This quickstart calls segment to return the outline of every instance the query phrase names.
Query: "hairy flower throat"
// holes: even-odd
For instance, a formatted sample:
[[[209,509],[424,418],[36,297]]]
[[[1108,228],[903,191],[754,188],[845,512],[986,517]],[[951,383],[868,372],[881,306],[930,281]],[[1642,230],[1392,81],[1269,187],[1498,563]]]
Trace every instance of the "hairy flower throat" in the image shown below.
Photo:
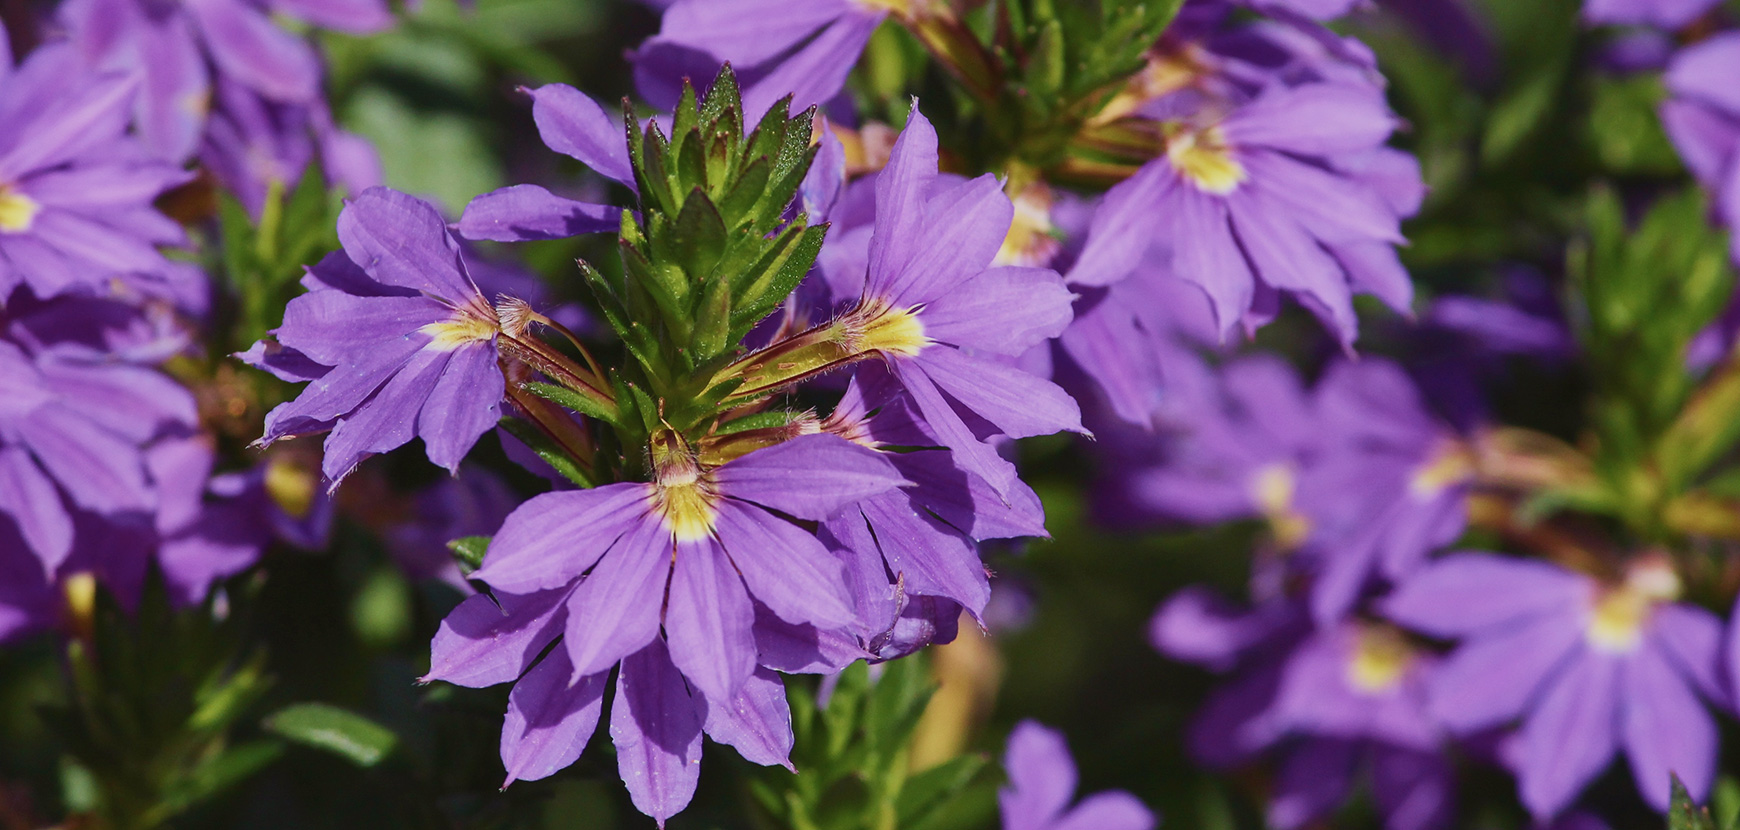
[[[456,308],[448,320],[422,326],[419,331],[430,336],[432,341],[427,348],[443,351],[449,351],[474,343],[488,341],[500,332],[500,325],[495,311],[485,303],[477,301]]]
[[[1214,126],[1197,129],[1173,122],[1163,125],[1166,156],[1172,167],[1199,190],[1216,195],[1226,195],[1237,189],[1248,177],[1243,165],[1235,159],[1222,130]]]
[[[1666,559],[1646,558],[1631,566],[1624,582],[1599,594],[1591,611],[1586,630],[1586,639],[1594,648],[1613,653],[1630,653],[1641,643],[1644,629],[1659,604],[1677,599],[1681,582]]]
[[[651,505],[653,510],[664,519],[665,525],[676,541],[682,542],[699,540],[712,534],[716,517],[717,490],[679,436],[669,433],[654,436],[651,444],[652,458],[656,479],[652,487]]]
[[[12,187],[7,185],[0,184],[0,232],[9,233],[21,233],[29,230],[41,208],[40,204]]]
[[[1381,625],[1366,625],[1358,633],[1346,670],[1347,681],[1357,690],[1373,694],[1387,692],[1398,684],[1416,659],[1415,650],[1395,628]]]

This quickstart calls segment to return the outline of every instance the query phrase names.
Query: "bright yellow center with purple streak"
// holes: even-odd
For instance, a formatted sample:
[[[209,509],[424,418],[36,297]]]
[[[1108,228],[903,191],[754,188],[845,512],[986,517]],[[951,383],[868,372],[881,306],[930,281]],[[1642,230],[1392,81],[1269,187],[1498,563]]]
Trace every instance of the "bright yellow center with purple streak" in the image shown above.
[[[0,184],[0,232],[11,233],[20,233],[30,230],[41,208],[39,203],[9,185]]]
[[[718,496],[694,467],[684,470],[662,474],[652,490],[652,505],[654,512],[662,517],[666,527],[676,541],[683,542],[699,540],[710,536],[717,516],[716,505]]]
[[[1399,684],[1417,657],[1415,650],[1396,629],[1385,625],[1363,625],[1356,636],[1354,646],[1346,667],[1346,679],[1354,689],[1371,695],[1390,691]]]
[[[866,306],[859,313],[858,319],[848,321],[845,333],[850,347],[859,352],[877,351],[883,353],[910,357],[918,354],[934,342],[926,335],[924,326],[918,315],[919,308],[897,309],[886,306]]]
[[[449,351],[474,343],[488,341],[502,330],[495,311],[480,299],[455,309],[453,315],[446,320],[422,326],[419,331],[431,337],[432,341],[426,348],[441,351]]]
[[[1247,178],[1247,172],[1243,165],[1235,158],[1222,130],[1216,126],[1196,128],[1173,121],[1162,126],[1166,156],[1174,170],[1201,191],[1216,195],[1226,195],[1237,189]]]

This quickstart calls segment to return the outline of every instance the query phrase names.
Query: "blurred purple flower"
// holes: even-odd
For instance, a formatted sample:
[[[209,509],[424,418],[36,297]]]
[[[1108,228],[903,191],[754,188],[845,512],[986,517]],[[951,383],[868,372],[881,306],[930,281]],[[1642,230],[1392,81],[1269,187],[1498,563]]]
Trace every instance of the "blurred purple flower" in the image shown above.
[[[1303,608],[1286,599],[1272,599],[1248,611],[1239,611],[1206,589],[1188,588],[1160,607],[1150,626],[1151,642],[1164,654],[1235,675],[1207,702],[1190,729],[1190,749],[1204,764],[1222,769],[1251,762],[1273,751],[1282,765],[1267,816],[1273,826],[1290,830],[1327,817],[1348,800],[1362,775],[1369,775],[1378,806],[1389,830],[1420,830],[1450,826],[1453,782],[1449,766],[1441,755],[1442,736],[1427,710],[1425,689],[1435,670],[1435,659],[1410,644],[1395,628],[1377,623],[1345,621],[1312,631]]]
[[[1676,601],[1680,582],[1667,561],[1648,556],[1633,562],[1623,582],[1610,585],[1547,563],[1480,553],[1462,553],[1443,558],[1406,581],[1381,604],[1390,619],[1424,634],[1460,641],[1428,683],[1432,714],[1452,731],[1468,733],[1521,722],[1507,759],[1517,774],[1522,802],[1542,822],[1564,811],[1624,748],[1640,794],[1659,811],[1668,808],[1670,773],[1680,776],[1695,799],[1702,800],[1713,782],[1717,749],[1717,728],[1700,697],[1726,707],[1729,698],[1719,671],[1722,626],[1710,612]]]
[[[389,552],[412,579],[439,579],[469,594],[471,590],[455,561],[447,542],[464,537],[493,535],[520,501],[505,482],[484,468],[466,465],[462,475],[442,479],[415,495],[415,513],[406,521],[385,529],[385,539]]]
[[[149,159],[126,133],[128,111],[139,84],[123,74],[94,75],[81,69],[68,46],[41,47],[15,71],[0,72],[0,304],[21,283],[43,298],[73,291],[107,293],[111,283],[138,274],[150,279],[171,279],[173,267],[155,247],[185,243],[183,230],[151,204],[160,194],[192,177],[177,166]]]
[[[318,156],[328,184],[354,195],[381,184],[382,175],[378,156],[367,140],[337,128],[323,99],[307,103],[278,103],[224,77],[215,82],[217,105],[210,118],[200,152],[200,160],[257,220],[274,185],[288,191],[298,184],[308,164]]]
[[[744,90],[744,118],[753,124],[782,97],[793,95],[793,111],[827,103],[843,90],[847,77],[875,30],[891,11],[915,4],[907,0],[683,0],[670,4],[663,14],[660,31],[632,54],[637,90],[656,107],[667,112],[677,104],[684,79],[712,77],[723,63],[731,63]]]
[[[329,430],[322,469],[334,488],[367,455],[389,451],[420,436],[431,462],[453,471],[478,438],[496,425],[505,382],[497,361],[495,342],[499,329],[495,311],[469,276],[458,246],[433,206],[395,191],[376,187],[363,193],[340,213],[337,231],[345,247],[309,270],[310,291],[288,304],[283,325],[274,332],[284,361],[284,350],[331,369],[312,380],[299,397],[269,412],[262,444],[297,435]]]
[[[1072,807],[1070,803],[1077,789],[1077,770],[1062,733],[1029,719],[1018,724],[1009,737],[1003,761],[1009,784],[998,792],[1003,830],[1152,830],[1157,823],[1154,814],[1132,795],[1121,790],[1091,794]]]
[[[1711,194],[1715,215],[1730,229],[1740,228],[1740,86],[1733,82],[1740,73],[1740,31],[1720,34],[1679,51],[1670,64],[1664,79],[1671,96],[1662,106],[1661,116],[1668,133],[1693,177]],[[1740,233],[1733,233],[1731,241],[1733,257],[1740,262]]]
[[[1582,15],[1584,22],[1591,25],[1625,25],[1650,26],[1671,30],[1683,29],[1720,4],[1720,0],[1583,0]]]
[[[320,98],[321,64],[312,44],[273,23],[269,15],[280,14],[314,25],[354,33],[374,32],[392,25],[392,16],[383,0],[187,0],[173,4],[144,0],[69,0],[58,9],[59,20],[81,60],[94,69],[139,73],[142,83],[132,116],[144,144],[155,157],[177,163],[187,160],[198,149],[210,109],[214,80],[234,83],[276,103],[315,105]]]

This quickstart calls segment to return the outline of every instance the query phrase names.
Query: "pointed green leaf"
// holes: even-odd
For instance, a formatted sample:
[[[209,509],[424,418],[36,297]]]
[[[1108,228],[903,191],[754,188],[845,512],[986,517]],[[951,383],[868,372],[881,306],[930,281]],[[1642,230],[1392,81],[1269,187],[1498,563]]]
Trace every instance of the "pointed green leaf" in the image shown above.
[[[338,755],[361,767],[373,767],[392,754],[399,740],[392,731],[361,715],[329,704],[309,702],[292,705],[278,711],[262,723],[266,729],[291,741]]]

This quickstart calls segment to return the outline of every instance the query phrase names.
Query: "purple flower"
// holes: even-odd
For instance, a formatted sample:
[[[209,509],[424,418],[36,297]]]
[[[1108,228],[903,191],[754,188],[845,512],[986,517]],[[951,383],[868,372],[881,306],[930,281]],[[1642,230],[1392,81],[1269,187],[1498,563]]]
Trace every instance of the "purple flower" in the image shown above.
[[[1720,0],[1585,0],[1582,10],[1582,19],[1590,25],[1627,25],[1650,26],[1672,30],[1684,28],[1720,4]]]
[[[203,601],[213,583],[253,566],[271,539],[271,527],[262,521],[246,497],[219,497],[222,486],[211,476],[215,460],[211,439],[207,436],[189,435],[162,440],[148,450],[145,462],[159,488],[159,506],[154,520],[159,540],[157,558],[172,598],[187,606]]]
[[[1320,624],[1344,616],[1373,579],[1396,581],[1420,566],[1431,552],[1459,538],[1467,520],[1467,499],[1476,471],[1476,458],[1468,443],[1427,410],[1412,380],[1393,362],[1371,358],[1332,365],[1313,392],[1323,447],[1300,478],[1301,511],[1314,519],[1313,537],[1305,556],[1316,574],[1310,604]]]
[[[1711,193],[1715,213],[1728,228],[1740,228],[1740,92],[1732,81],[1740,71],[1740,33],[1731,32],[1718,35],[1679,51],[1669,66],[1664,80],[1672,97],[1662,105],[1661,116],[1668,133],[1693,176]],[[1740,232],[1731,239],[1733,257],[1740,262]]]
[[[158,509],[158,495],[143,453],[146,446],[160,435],[196,422],[194,397],[167,377],[150,368],[118,360],[111,353],[68,339],[28,348],[0,336],[0,515],[9,516],[45,573],[54,574],[73,553],[78,514],[145,520]],[[63,301],[57,305],[82,307],[92,318],[110,312],[105,302],[78,299]]]
[[[853,352],[878,352],[940,444],[952,450],[960,468],[984,479],[998,496],[1006,499],[1016,483],[1015,469],[982,439],[996,433],[1018,438],[1069,430],[1082,431],[1078,406],[1059,386],[990,356],[1013,357],[1060,333],[1070,320],[1070,295],[1055,271],[992,264],[1010,228],[1013,207],[992,175],[937,189],[937,133],[915,108],[886,168],[876,177],[875,228],[869,241],[867,270],[861,297],[851,309],[828,325]]]
[[[905,13],[910,0],[680,0],[665,10],[659,33],[633,53],[636,84],[642,95],[660,109],[669,110],[677,103],[684,77],[711,77],[723,63],[731,63],[744,85],[744,117],[752,123],[787,94],[795,96],[791,106],[797,111],[828,102],[843,90],[847,76],[875,30],[892,10]]]
[[[917,636],[928,628],[944,642],[952,638],[953,624],[962,607],[980,621],[991,593],[986,569],[978,554],[978,542],[988,539],[1046,535],[1042,505],[1035,494],[1017,479],[1004,502],[980,476],[958,468],[951,452],[940,449],[917,449],[883,455],[911,485],[865,497],[824,521],[824,539],[846,562],[858,615],[859,634],[867,650],[884,659],[906,653],[929,641]],[[880,367],[871,364],[859,372],[822,428],[872,449],[884,446],[929,447],[938,443],[912,405]],[[902,626],[917,627],[914,631],[896,632]],[[949,600],[939,607],[934,599]]]
[[[655,482],[622,482],[588,490],[546,493],[517,508],[493,539],[482,567],[471,576],[490,585],[502,602],[502,612],[480,595],[459,606],[435,639],[430,677],[471,686],[513,681],[557,635],[564,641],[516,684],[503,734],[502,754],[509,781],[542,777],[574,762],[599,716],[603,683],[613,665],[622,664],[610,726],[620,769],[638,808],[662,821],[685,806],[695,789],[702,729],[759,764],[786,763],[791,740],[782,687],[773,671],[834,670],[865,653],[821,632],[847,628],[857,618],[843,565],[807,530],[783,517],[820,522],[848,505],[906,483],[883,455],[832,435],[806,435],[704,470],[680,447],[665,442],[654,447]]]
[[[337,129],[323,100],[306,103],[278,103],[224,77],[216,82],[217,105],[208,124],[200,152],[200,160],[241,202],[257,219],[273,185],[289,190],[298,184],[308,163],[318,155],[329,184],[340,185],[352,194],[380,185],[382,176],[378,156],[365,138]]]
[[[273,332],[281,346],[316,364],[333,368],[311,381],[298,398],[269,412],[263,444],[296,435],[329,430],[322,470],[335,487],[365,456],[388,451],[420,436],[431,461],[452,471],[481,435],[496,425],[505,385],[494,345],[499,329],[496,313],[469,276],[458,246],[432,205],[386,188],[372,188],[345,207],[337,223],[343,247],[309,271],[310,291],[288,304],[284,325]]]
[[[1449,728],[1463,734],[1521,722],[1509,754],[1524,805],[1543,822],[1560,813],[1625,749],[1640,794],[1660,811],[1668,808],[1670,773],[1680,777],[1695,798],[1702,799],[1713,781],[1717,746],[1716,725],[1700,699],[1727,701],[1719,671],[1721,623],[1708,611],[1675,601],[1680,582],[1665,559],[1643,558],[1632,563],[1623,581],[1607,584],[1547,563],[1463,552],[1440,560],[1404,582],[1382,605],[1388,617],[1423,634],[1460,641],[1428,683],[1432,713]]]
[[[1077,786],[1077,771],[1062,734],[1033,720],[1026,720],[1019,723],[1009,737],[1003,763],[1010,782],[998,794],[1003,830],[1152,830],[1156,824],[1156,817],[1135,797],[1125,791],[1110,791],[1092,794],[1071,808],[1070,803]]]
[[[180,227],[154,209],[152,202],[161,193],[191,177],[176,166],[145,158],[136,144],[126,136],[127,113],[138,84],[122,74],[95,76],[81,70],[68,46],[43,47],[14,72],[0,72],[0,304],[21,283],[43,298],[72,291],[107,292],[109,283],[136,274],[169,280],[173,268],[155,246],[181,244],[186,240]]]
[[[1200,760],[1216,769],[1242,765],[1273,751],[1282,765],[1268,815],[1271,825],[1291,830],[1328,816],[1348,799],[1361,775],[1369,775],[1387,829],[1414,830],[1447,827],[1453,798],[1451,773],[1441,754],[1441,735],[1427,710],[1426,687],[1436,668],[1433,657],[1410,644],[1393,626],[1349,620],[1311,631],[1303,609],[1287,599],[1273,599],[1245,612],[1233,608],[1207,590],[1192,588],[1174,596],[1158,610],[1150,626],[1151,642],[1163,653],[1219,671],[1237,669],[1233,678],[1214,694],[1192,724],[1189,747]]]
[[[391,25],[392,17],[382,0],[187,0],[175,3],[155,3],[142,0],[71,0],[60,7],[59,17],[81,59],[92,68],[140,73],[143,83],[132,115],[144,143],[153,155],[178,164],[193,155],[204,133],[214,78],[238,84],[273,102],[312,105],[320,98],[321,60],[309,43],[272,23],[269,14],[281,14],[318,26],[356,33],[375,31]]]

